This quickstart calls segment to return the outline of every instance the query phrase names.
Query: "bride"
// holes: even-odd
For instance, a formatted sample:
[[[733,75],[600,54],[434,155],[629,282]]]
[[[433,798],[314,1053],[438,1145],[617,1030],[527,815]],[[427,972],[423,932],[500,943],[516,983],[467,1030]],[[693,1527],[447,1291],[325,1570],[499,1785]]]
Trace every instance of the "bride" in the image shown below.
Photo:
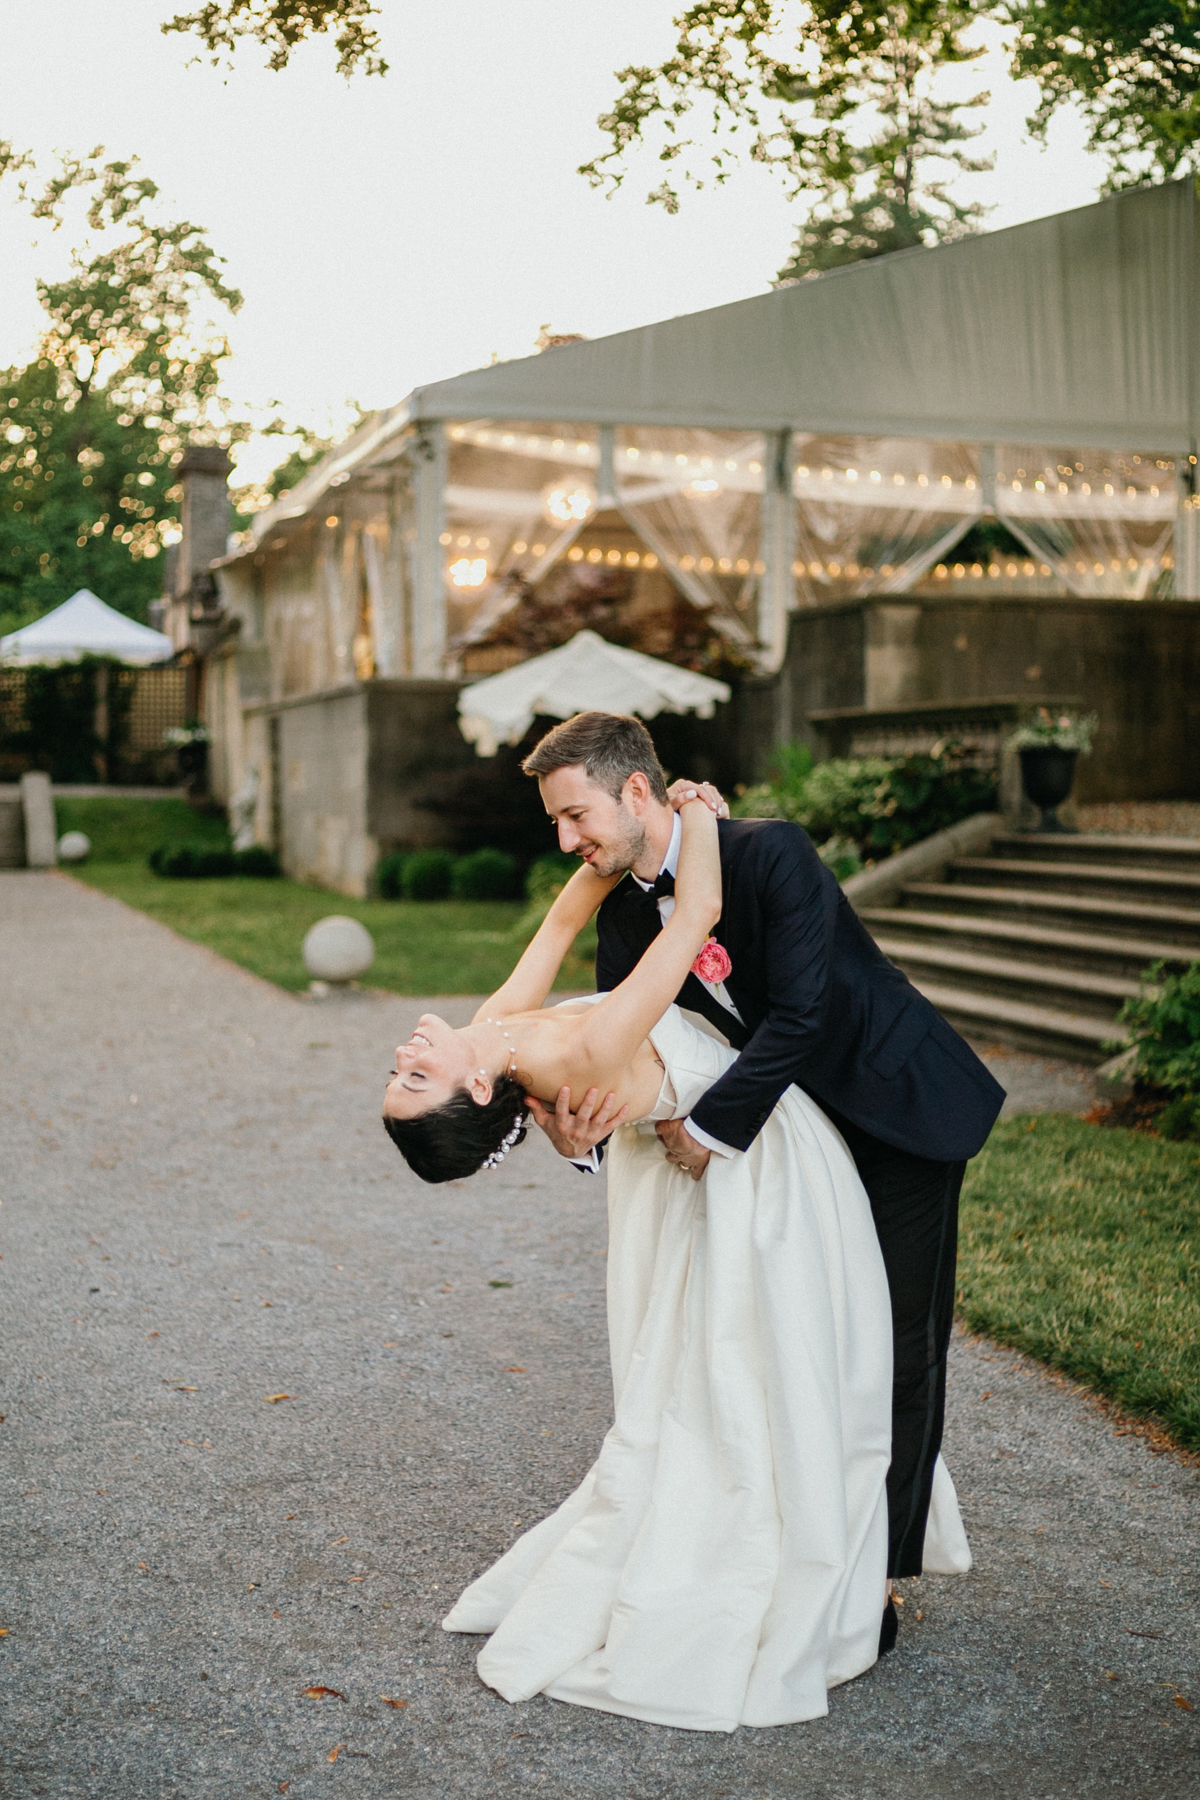
[[[397,1056],[384,1101],[384,1125],[418,1176],[434,1183],[493,1168],[523,1136],[527,1094],[552,1105],[562,1088],[610,1094],[616,1128],[610,1149],[608,1303],[616,1420],[579,1488],[466,1590],[443,1623],[448,1631],[492,1634],[477,1659],[481,1678],[511,1702],[543,1692],[555,1698],[676,1727],[711,1730],[790,1723],[825,1714],[827,1691],[875,1663],[886,1591],[887,1525],[885,1482],[890,1454],[891,1326],[887,1282],[867,1198],[843,1139],[808,1095],[789,1087],[747,1153],[712,1160],[698,1184],[664,1158],[653,1121],[686,1116],[735,1055],[671,1004],[722,909],[716,819],[699,799],[684,805],[674,911],[629,978],[611,993],[542,1010],[565,953],[615,882],[584,866],[572,877],[506,983],[460,1031],[427,1014]],[[924,1568],[962,1571],[970,1560],[949,1475],[937,1464]]]

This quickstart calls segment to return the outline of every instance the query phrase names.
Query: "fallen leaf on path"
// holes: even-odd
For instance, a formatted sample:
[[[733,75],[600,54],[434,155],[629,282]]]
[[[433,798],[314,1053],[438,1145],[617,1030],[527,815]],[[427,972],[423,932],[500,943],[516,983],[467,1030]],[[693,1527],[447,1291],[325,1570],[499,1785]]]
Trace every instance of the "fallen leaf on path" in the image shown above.
[[[507,1372],[521,1373],[528,1372],[524,1367],[516,1366],[510,1366],[507,1370]]]
[[[348,1579],[349,1583],[364,1582],[366,1577],[359,1575],[357,1576],[349,1577]]]
[[[9,1635],[11,1628],[0,1628],[0,1637]],[[406,1704],[404,1703],[390,1702],[393,1704]]]
[[[294,1398],[295,1397],[287,1393],[278,1393],[264,1397],[264,1403],[274,1404],[286,1400]]]
[[[380,1694],[379,1699],[389,1706],[395,1709],[401,1709],[407,1707],[409,1701],[393,1698]]]
[[[1176,1693],[1173,1698],[1176,1705],[1184,1710],[1190,1711],[1194,1710],[1193,1706],[1182,1694]]]
[[[510,1288],[515,1284],[510,1280],[490,1280],[488,1285],[493,1288]]]
[[[1126,1634],[1141,1637],[1157,1639],[1162,1637],[1161,1632],[1150,1630],[1139,1630],[1132,1628],[1124,1628]]]
[[[346,1748],[346,1744],[337,1744],[330,1752],[327,1759],[330,1764],[335,1763],[340,1753]]]
[[[1111,1590],[1112,1584],[1102,1580],[1098,1584],[1103,1588]]]
[[[280,1782],[278,1785],[278,1792],[282,1794],[287,1792],[291,1786],[290,1781],[285,1780]]]
[[[346,1702],[347,1698],[341,1691],[322,1685],[314,1685],[303,1690],[303,1696],[318,1699],[326,1697],[334,1697]]]

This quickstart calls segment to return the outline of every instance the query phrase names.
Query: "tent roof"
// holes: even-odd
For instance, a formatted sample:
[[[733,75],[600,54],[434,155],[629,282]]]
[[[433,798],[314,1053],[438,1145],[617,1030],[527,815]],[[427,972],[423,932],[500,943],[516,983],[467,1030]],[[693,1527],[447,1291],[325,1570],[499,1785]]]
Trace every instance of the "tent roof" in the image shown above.
[[[1190,179],[1117,195],[1094,205],[949,244],[884,256],[743,301],[477,371],[415,390],[406,408],[409,419],[563,420],[620,425],[792,428],[799,431],[1189,451],[1200,430],[1200,205]]]
[[[142,625],[111,608],[87,589],[81,589],[70,599],[34,623],[0,639],[0,660],[12,664],[52,663],[77,660],[84,654],[108,655],[129,663],[147,664],[167,660],[174,654],[175,647],[170,637]]]
[[[711,717],[716,703],[729,700],[730,688],[724,683],[614,644],[588,629],[577,632],[565,645],[463,688],[458,698],[461,731],[481,756],[495,755],[501,743],[518,744],[537,714],[567,719],[580,711],[597,709],[652,718],[662,711],[677,713],[696,711],[703,718]]]
[[[872,259],[742,301],[485,368],[416,389],[405,402],[375,414],[254,521],[249,543],[222,560],[234,562],[254,551],[271,530],[316,508],[330,488],[395,459],[424,421],[473,420],[754,429],[1188,454],[1200,439],[1200,199],[1189,178],[1116,195],[1095,204],[956,242]]]

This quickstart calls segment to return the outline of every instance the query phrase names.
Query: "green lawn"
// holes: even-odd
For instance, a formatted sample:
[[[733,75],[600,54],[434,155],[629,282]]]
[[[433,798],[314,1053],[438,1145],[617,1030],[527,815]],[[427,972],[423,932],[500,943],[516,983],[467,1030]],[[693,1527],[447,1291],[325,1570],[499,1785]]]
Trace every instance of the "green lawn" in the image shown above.
[[[159,877],[146,866],[149,851],[167,839],[227,842],[223,820],[194,812],[182,799],[56,798],[57,830],[80,829],[93,840],[93,857],[74,872],[77,878],[110,894],[281,987],[302,991],[310,980],[301,958],[302,939],[313,922],[332,913],[352,916],[366,924],[376,944],[376,958],[364,983],[412,995],[488,994],[501,984],[524,948],[514,928],[526,909],[522,902],[414,902],[353,899],[284,879],[179,880]],[[558,987],[584,990],[595,984],[592,963],[573,956],[563,967]]]
[[[960,1241],[959,1314],[968,1328],[1024,1351],[1096,1390],[1132,1413],[1159,1421],[1182,1446],[1200,1451],[1200,1143],[1169,1143],[1132,1131],[1098,1128],[1066,1114],[1011,1118],[998,1125],[984,1151],[969,1168],[964,1190]]]

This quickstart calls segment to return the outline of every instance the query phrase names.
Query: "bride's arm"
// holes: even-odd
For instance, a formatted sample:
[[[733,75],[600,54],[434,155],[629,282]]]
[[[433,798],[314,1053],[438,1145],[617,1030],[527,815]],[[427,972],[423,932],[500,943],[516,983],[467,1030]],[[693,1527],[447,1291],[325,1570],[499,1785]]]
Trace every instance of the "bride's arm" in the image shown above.
[[[704,801],[698,799],[681,807],[681,844],[675,882],[675,907],[663,931],[657,935],[629,976],[617,988],[580,1018],[582,1043],[595,1063],[614,1070],[627,1064],[678,993],[700,949],[722,913],[722,896],[718,833],[715,815]]]
[[[540,1008],[549,994],[564,958],[578,934],[588,922],[621,876],[602,878],[585,865],[578,869],[557,896],[538,930],[504,985],[482,1005],[475,1019],[504,1016]]]

